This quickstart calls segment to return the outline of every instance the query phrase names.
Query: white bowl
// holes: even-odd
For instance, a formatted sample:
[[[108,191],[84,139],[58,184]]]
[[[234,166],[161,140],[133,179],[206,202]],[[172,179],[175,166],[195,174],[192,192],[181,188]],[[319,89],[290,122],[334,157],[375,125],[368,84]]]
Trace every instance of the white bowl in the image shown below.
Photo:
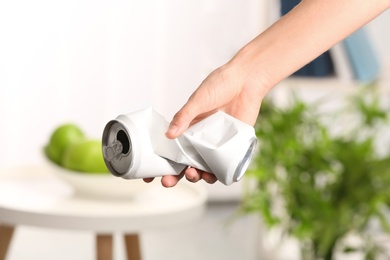
[[[131,198],[154,185],[151,183],[146,183],[141,179],[136,179],[128,180],[114,176],[109,173],[105,174],[99,173],[86,173],[69,170],[58,165],[46,159],[49,171],[61,180],[71,186],[76,194],[84,196],[102,199],[126,199]]]

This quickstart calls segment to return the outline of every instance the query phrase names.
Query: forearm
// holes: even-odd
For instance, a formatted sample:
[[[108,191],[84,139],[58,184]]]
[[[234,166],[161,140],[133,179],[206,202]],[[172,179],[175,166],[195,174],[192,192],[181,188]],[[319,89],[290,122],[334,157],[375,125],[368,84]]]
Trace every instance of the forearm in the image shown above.
[[[300,4],[239,51],[229,64],[239,68],[252,82],[255,81],[259,87],[263,88],[262,92],[266,92],[280,81],[287,77],[295,71],[306,64],[362,26],[370,21],[385,10],[390,7],[390,0],[303,0]]]

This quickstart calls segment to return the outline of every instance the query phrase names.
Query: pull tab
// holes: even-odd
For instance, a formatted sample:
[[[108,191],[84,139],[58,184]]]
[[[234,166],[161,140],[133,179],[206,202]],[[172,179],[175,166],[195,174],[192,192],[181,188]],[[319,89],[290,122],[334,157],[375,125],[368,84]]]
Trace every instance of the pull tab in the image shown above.
[[[106,147],[104,151],[105,152],[105,156],[108,161],[112,161],[114,158],[121,154],[123,150],[123,146],[121,142],[119,140],[115,140],[111,145]]]

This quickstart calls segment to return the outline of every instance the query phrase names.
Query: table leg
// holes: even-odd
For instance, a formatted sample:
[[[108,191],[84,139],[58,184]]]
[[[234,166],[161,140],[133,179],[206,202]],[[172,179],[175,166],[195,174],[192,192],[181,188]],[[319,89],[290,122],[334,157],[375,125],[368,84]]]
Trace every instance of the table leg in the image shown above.
[[[9,245],[13,236],[14,228],[13,226],[9,226],[3,225],[0,224],[0,260],[4,260],[6,257]]]
[[[97,260],[112,260],[113,258],[113,239],[112,235],[97,235],[96,239],[97,251]]]
[[[130,260],[141,260],[141,250],[140,246],[139,235],[137,234],[125,234],[124,237],[127,255],[127,259]]]

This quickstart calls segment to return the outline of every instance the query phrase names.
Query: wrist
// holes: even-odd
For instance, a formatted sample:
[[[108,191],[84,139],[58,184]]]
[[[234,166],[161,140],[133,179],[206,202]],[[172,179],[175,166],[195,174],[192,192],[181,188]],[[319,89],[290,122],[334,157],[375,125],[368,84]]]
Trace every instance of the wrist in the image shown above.
[[[249,43],[249,44],[245,46],[226,64],[223,66],[228,68],[229,70],[234,71],[233,75],[235,75],[239,82],[240,86],[244,87],[248,87],[252,89],[259,99],[262,100],[267,93],[277,84],[268,72],[268,71],[261,63],[261,54],[257,53],[259,52],[250,45],[253,43]]]

